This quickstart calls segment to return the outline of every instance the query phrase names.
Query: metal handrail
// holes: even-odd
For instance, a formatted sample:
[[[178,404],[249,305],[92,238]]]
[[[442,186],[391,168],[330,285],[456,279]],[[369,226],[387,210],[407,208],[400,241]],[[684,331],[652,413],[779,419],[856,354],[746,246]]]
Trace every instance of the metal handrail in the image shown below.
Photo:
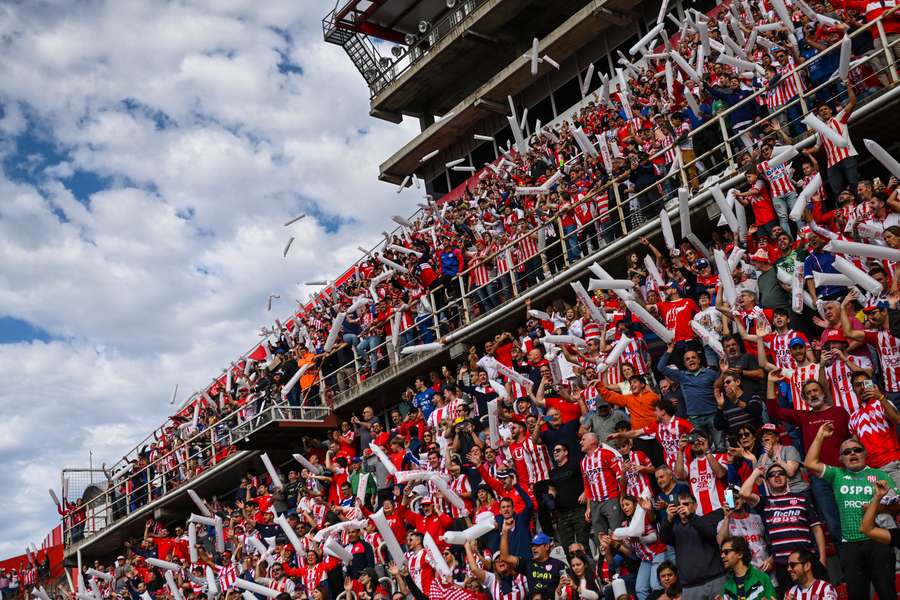
[[[253,415],[249,415],[227,433],[224,444],[216,438],[215,429],[222,423],[239,415],[247,406],[239,408],[225,416],[217,423],[183,441],[180,446],[155,459],[142,469],[133,473],[121,474],[109,480],[103,493],[76,509],[85,513],[85,520],[74,526],[69,519],[64,519],[64,540],[70,544],[81,542],[129,516],[133,513],[182,489],[193,477],[188,477],[172,484],[168,482],[168,474],[184,467],[188,461],[204,456],[209,451],[212,463],[202,474],[208,473],[226,462],[233,452],[234,440],[245,438],[275,420],[304,422],[324,420],[332,410],[326,406],[291,406],[286,404],[272,403]],[[102,525],[79,540],[72,541],[73,529],[86,522],[90,513],[103,512]],[[182,447],[189,447],[198,441],[204,444],[190,452],[176,468],[169,468],[168,462],[177,456]],[[119,495],[116,488],[142,475],[148,480],[138,489]],[[228,448],[230,453],[221,460],[216,460],[217,451]],[[144,501],[139,505],[131,507],[136,498]],[[155,489],[162,489],[162,493],[153,498]],[[115,515],[124,506],[124,514]]]

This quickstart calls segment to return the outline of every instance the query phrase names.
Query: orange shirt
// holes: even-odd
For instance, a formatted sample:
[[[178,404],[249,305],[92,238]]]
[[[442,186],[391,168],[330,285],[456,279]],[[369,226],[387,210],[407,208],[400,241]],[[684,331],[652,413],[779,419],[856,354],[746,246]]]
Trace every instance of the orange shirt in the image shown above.
[[[652,426],[656,421],[655,411],[652,405],[660,398],[657,394],[648,389],[646,389],[639,394],[622,394],[603,388],[599,388],[602,398],[611,404],[626,407],[631,417],[631,428],[638,429],[648,426]]]

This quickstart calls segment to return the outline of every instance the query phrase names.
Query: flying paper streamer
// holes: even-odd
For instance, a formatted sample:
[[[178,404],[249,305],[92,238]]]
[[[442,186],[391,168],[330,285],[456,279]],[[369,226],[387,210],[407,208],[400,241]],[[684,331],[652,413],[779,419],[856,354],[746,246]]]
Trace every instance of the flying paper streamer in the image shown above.
[[[630,300],[625,302],[629,310],[652,331],[666,344],[670,343],[674,338],[674,332],[668,329],[654,317],[642,306],[635,301]]]
[[[833,263],[834,268],[851,279],[853,283],[864,289],[871,294],[875,296],[879,295],[883,290],[883,286],[877,281],[865,272],[852,263],[841,256],[836,256]]]
[[[848,146],[848,142],[841,137],[836,131],[831,128],[812,113],[810,112],[803,117],[802,122],[822,136],[826,137],[835,145],[839,147],[844,148]]]
[[[283,485],[278,474],[266,452],[261,455],[261,459],[265,466],[274,486],[279,489],[283,489]]]
[[[396,467],[384,451],[377,445],[370,442],[369,447],[375,455],[382,463],[388,472],[395,476],[399,474]]]
[[[411,346],[407,346],[402,349],[401,354],[406,354],[430,352],[440,350],[444,347],[442,343],[435,342],[433,343],[429,343]]]
[[[370,519],[374,522],[388,550],[395,565],[400,566],[406,566],[407,562],[404,554],[391,528],[386,519],[382,508],[377,512],[370,515]]]
[[[864,139],[864,144],[873,156],[895,177],[900,178],[900,163],[895,159],[877,143],[875,141],[868,139]]]
[[[431,152],[423,156],[420,160],[420,164],[426,162],[431,159],[435,157],[439,154],[440,150],[439,149]]]
[[[531,49],[529,53],[530,63],[530,71],[532,76],[536,76],[538,74],[539,54],[539,40],[535,37],[532,41]]]
[[[271,598],[275,598],[281,593],[277,590],[252,582],[246,580],[241,578],[236,578],[233,584],[234,586],[252,593],[262,595]]]
[[[622,290],[628,290],[633,288],[634,284],[631,280],[623,279],[617,279],[601,280],[590,278],[588,288],[591,292],[598,289],[607,290],[613,290],[617,289]]]

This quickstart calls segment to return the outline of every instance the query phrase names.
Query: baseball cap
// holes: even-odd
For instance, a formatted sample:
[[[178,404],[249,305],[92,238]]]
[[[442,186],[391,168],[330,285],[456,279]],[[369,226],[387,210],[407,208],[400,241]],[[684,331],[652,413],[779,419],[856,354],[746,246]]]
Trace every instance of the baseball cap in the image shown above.
[[[761,248],[759,248],[749,257],[751,260],[760,262],[768,264],[771,262],[768,252]]]
[[[849,343],[843,333],[836,329],[831,329],[827,331],[823,343],[835,342],[842,343]]]
[[[808,344],[807,343],[803,338],[799,337],[795,337],[791,339],[789,343],[789,347],[801,346],[805,346]]]
[[[535,535],[531,541],[531,545],[539,545],[550,544],[552,541],[550,537],[542,532]]]
[[[427,504],[433,504],[433,499],[427,496],[422,498],[420,503],[424,505]]]
[[[886,308],[886,304],[883,302],[878,302],[877,304],[864,307],[863,312],[868,314],[873,312],[876,310],[883,310]]]
[[[781,434],[782,432],[781,428],[777,424],[768,422],[770,423],[765,423],[758,429],[758,433],[761,434],[767,432],[769,432],[777,434]]]

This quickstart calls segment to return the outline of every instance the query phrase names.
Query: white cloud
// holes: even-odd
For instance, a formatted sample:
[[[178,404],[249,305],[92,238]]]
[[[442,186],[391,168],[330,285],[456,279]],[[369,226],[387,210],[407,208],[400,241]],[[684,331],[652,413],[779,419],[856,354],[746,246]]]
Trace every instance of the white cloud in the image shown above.
[[[377,165],[414,134],[413,126],[389,124],[368,118],[368,90],[342,49],[322,42],[320,24],[332,2],[262,3],[250,1],[199,0],[179,3],[115,2],[31,2],[0,6],[0,163],[8,167],[0,176],[0,316],[13,316],[44,328],[55,340],[0,345],[0,468],[0,503],[5,507],[0,529],[0,556],[17,554],[27,541],[38,541],[57,521],[45,489],[57,486],[61,466],[86,466],[91,449],[97,462],[113,462],[165,419],[174,382],[187,392],[218,375],[220,367],[252,346],[258,327],[291,310],[299,282],[339,274],[358,254],[355,246],[375,242],[392,214],[412,212],[418,199],[413,189],[396,196],[393,186],[377,183]],[[113,182],[84,201],[65,186],[80,172],[92,172]],[[334,234],[310,217],[287,231],[281,224],[299,211],[315,210],[347,222]],[[273,313],[265,312],[265,298],[273,290],[283,296]],[[283,55],[302,69],[302,74],[278,72]],[[280,255],[288,235],[297,236],[287,260]],[[23,180],[14,165],[26,165],[31,176]]]

